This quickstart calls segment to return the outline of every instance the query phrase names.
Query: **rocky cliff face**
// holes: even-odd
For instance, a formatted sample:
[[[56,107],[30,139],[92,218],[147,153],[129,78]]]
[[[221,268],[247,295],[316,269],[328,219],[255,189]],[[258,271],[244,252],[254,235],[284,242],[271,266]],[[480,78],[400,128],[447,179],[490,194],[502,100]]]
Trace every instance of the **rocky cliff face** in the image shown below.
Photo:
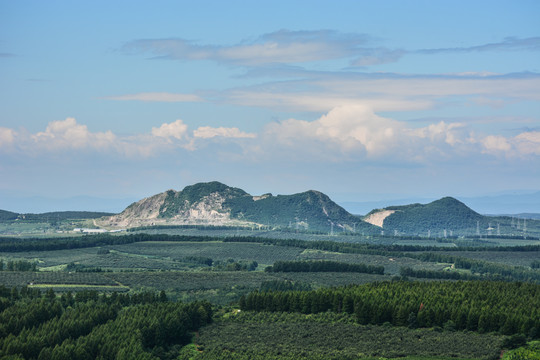
[[[238,225],[238,221],[231,218],[230,210],[223,206],[224,202],[243,193],[238,194],[238,189],[231,188],[216,182],[192,185],[181,191],[170,190],[141,200],[130,205],[120,214],[101,219],[100,225],[116,227],[131,227],[149,225],[161,225],[168,224],[172,225],[193,224],[224,225]]]
[[[253,196],[240,189],[231,187],[218,182],[210,182],[188,186],[181,191],[170,190],[144,199],[132,204],[120,214],[100,219],[98,225],[112,228],[119,227],[124,228],[153,225],[186,225],[190,224],[205,225],[264,225],[281,228],[290,228],[302,230],[313,230],[326,232],[335,231],[353,231],[357,230],[368,233],[379,231],[373,226],[350,214],[321,192],[311,190],[303,193],[288,195],[279,195],[265,194],[261,196]]]

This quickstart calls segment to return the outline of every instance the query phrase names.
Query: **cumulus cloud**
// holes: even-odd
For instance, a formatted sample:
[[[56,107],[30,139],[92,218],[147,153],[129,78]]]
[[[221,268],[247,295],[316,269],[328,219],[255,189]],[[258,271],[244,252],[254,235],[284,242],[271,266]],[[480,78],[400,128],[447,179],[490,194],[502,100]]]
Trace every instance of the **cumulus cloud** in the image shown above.
[[[49,123],[45,131],[31,135],[31,139],[38,147],[52,150],[57,149],[79,149],[86,148],[103,149],[112,146],[116,140],[116,136],[111,131],[94,133],[89,131],[86,125],[78,124],[74,118],[66,118],[65,120],[55,121]]]
[[[525,132],[518,135],[513,138],[513,141],[519,153],[523,155],[540,155],[540,131],[532,131],[530,132]]]
[[[0,148],[10,146],[13,144],[14,140],[16,134],[14,130],[8,128],[0,127]]]
[[[367,161],[413,163],[436,163],[440,161],[450,161],[475,156],[492,156],[510,158],[533,158],[540,154],[540,132],[536,131],[524,132],[512,137],[492,134],[475,134],[465,123],[439,121],[423,127],[412,127],[406,123],[377,115],[369,106],[355,105],[348,105],[335,108],[314,121],[291,119],[267,125],[260,137],[262,143],[253,149],[260,154],[273,154],[279,152],[304,159],[322,159],[336,162],[351,161]]]
[[[497,135],[490,135],[480,140],[484,148],[483,151],[485,153],[499,153],[501,152],[506,153],[512,149],[511,145],[507,138]]]
[[[108,100],[131,101],[159,102],[200,102],[204,100],[200,97],[193,94],[170,93],[164,92],[149,92],[145,93],[129,94],[124,95],[107,97],[103,98]]]
[[[14,150],[30,156],[37,156],[45,154],[70,150],[69,154],[84,153],[93,151],[105,154],[126,157],[150,157],[179,149],[189,151],[197,151],[198,140],[207,142],[217,138],[233,141],[240,139],[255,139],[256,134],[244,132],[236,128],[202,126],[190,132],[188,126],[180,119],[170,123],[164,123],[158,127],[152,127],[150,132],[130,135],[119,136],[110,131],[102,132],[91,132],[86,125],[78,123],[75,118],[66,118],[65,120],[53,121],[49,123],[44,131],[32,134],[23,129],[18,132],[12,129],[0,127],[0,151],[8,152]]]
[[[368,106],[356,105],[336,107],[315,121],[308,121],[291,119],[278,123],[272,123],[265,128],[264,136],[268,144],[275,143],[298,152],[317,152],[319,156],[336,159],[340,162],[344,158],[351,160],[397,160],[409,162],[423,161],[431,156],[441,156],[450,157],[461,150],[453,150],[462,146],[468,146],[467,134],[463,129],[464,125],[456,123],[449,124],[442,122],[421,128],[410,128],[406,123],[379,116]],[[318,153],[321,148],[328,152],[325,154]]]
[[[187,125],[181,120],[179,119],[172,123],[164,123],[158,128],[153,127],[151,131],[152,135],[156,137],[160,137],[169,140],[174,139],[181,140],[186,137],[187,129]]]
[[[207,126],[204,127],[200,127],[193,131],[193,136],[196,138],[203,138],[205,139],[217,137],[232,138],[254,138],[258,135],[251,133],[241,132],[238,128],[230,128],[220,127],[216,128]]]

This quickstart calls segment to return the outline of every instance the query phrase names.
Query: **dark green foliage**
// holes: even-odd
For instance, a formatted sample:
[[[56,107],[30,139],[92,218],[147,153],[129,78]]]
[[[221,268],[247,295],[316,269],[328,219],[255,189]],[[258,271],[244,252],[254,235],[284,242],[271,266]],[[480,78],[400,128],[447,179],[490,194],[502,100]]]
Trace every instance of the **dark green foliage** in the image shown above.
[[[12,260],[4,261],[4,260],[0,258],[0,271],[35,271],[37,270],[36,265],[37,267],[36,262],[32,262],[25,260],[18,260],[14,261]]]
[[[322,231],[327,233],[331,232],[331,224],[335,224],[334,231],[351,231],[356,225],[356,230],[374,234],[379,233],[378,228],[362,221],[357,217],[351,214],[335,203],[325,194],[313,190],[291,195],[280,195],[274,196],[267,194],[256,201],[250,196],[235,197],[226,201],[223,205],[231,209],[231,216],[236,219],[251,221],[256,223],[273,225],[285,228],[289,227],[293,229]]]
[[[0,210],[0,221],[9,221],[16,220],[20,214],[12,212],[4,210]]]
[[[392,206],[384,209],[396,211],[384,219],[384,229],[391,232],[396,231],[400,234],[427,237],[429,232],[432,237],[438,237],[467,236],[478,242],[482,241],[480,237],[487,240],[498,238],[510,239],[537,238],[540,228],[540,220],[527,220],[527,232],[524,232],[522,227],[517,226],[517,220],[507,216],[484,216],[477,213],[458,200],[450,197],[446,197],[427,204],[416,204],[401,206]],[[502,235],[494,235],[497,231]]]
[[[272,280],[270,281],[263,281],[260,286],[259,291],[263,292],[266,291],[306,291],[311,290],[311,286],[309,284],[300,282],[294,282],[290,280]]]
[[[531,268],[536,269],[540,269],[540,260],[535,260],[537,261],[533,261],[531,264]]]
[[[274,265],[266,268],[265,272],[353,272],[384,275],[384,266],[378,266],[359,264],[344,263],[335,261],[278,261],[274,263]]]
[[[478,280],[482,278],[480,276],[474,275],[467,273],[462,273],[455,271],[437,271],[422,269],[413,269],[409,267],[401,267],[400,270],[400,275],[404,277],[413,277],[420,278],[439,279],[462,280]]]
[[[214,269],[218,271],[254,271],[258,267],[258,263],[255,261],[236,261],[233,259],[229,259],[226,261],[219,261],[214,263]]]
[[[416,323],[419,327],[444,326],[450,320],[454,322],[456,330],[470,330],[482,332],[498,331],[508,335],[521,333],[528,334],[534,329],[540,328],[540,317],[537,312],[540,307],[540,285],[521,283],[511,283],[484,281],[450,282],[431,282],[427,283],[398,281],[367,284],[359,286],[317,290],[308,292],[252,292],[241,301],[243,310],[268,311],[284,311],[308,313],[335,312],[343,312],[345,308],[349,314],[353,310],[359,324],[381,324],[388,322],[394,325],[410,325]],[[411,313],[416,317],[416,321],[411,317]],[[352,300],[353,306],[348,305]]]
[[[502,346],[506,349],[513,349],[521,347],[526,345],[527,341],[527,339],[525,335],[521,334],[515,334],[505,339]]]
[[[394,210],[396,211],[384,220],[384,228],[388,230],[397,230],[401,233],[414,235],[416,234],[426,236],[429,229],[434,235],[447,229],[463,235],[463,230],[466,229],[469,234],[474,234],[478,220],[484,222],[484,217],[470,209],[466,205],[455,199],[450,197],[446,197],[425,205],[419,204],[415,204],[403,206],[396,206],[385,208],[388,210]]]
[[[485,261],[437,253],[423,253],[421,254],[407,255],[423,261],[453,263],[456,268],[471,270],[471,272],[483,275],[484,274],[488,274],[487,278],[512,281],[513,280],[536,282],[540,282],[540,272],[526,268],[517,266],[510,266],[502,264],[496,264]],[[464,279],[468,279],[466,275]]]
[[[0,315],[0,358],[16,357],[27,359],[156,359],[158,354],[163,358],[176,358],[180,345],[189,343],[192,332],[212,321],[212,312],[209,302],[200,302],[185,304],[169,302],[164,294],[143,293],[134,295],[113,294],[109,296],[101,296],[91,291],[78,293],[73,298],[69,292],[58,299],[51,290],[43,297],[31,292],[14,292],[0,287],[0,303],[6,304]]]
[[[184,261],[189,262],[193,262],[199,264],[203,264],[208,266],[212,266],[213,262],[212,258],[207,257],[195,256],[187,256],[183,258]]]

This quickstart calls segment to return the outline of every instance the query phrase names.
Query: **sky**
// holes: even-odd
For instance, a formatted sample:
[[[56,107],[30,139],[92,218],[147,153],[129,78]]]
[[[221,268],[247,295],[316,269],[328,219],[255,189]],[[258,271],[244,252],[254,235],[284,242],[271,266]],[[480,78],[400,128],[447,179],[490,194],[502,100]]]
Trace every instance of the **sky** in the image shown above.
[[[540,3],[536,1],[435,1],[299,1],[56,1],[0,0],[0,209],[32,213],[37,208],[15,209],[19,200],[39,197],[53,200],[69,198],[138,199],[170,189],[179,190],[194,183],[217,180],[256,195],[264,193],[289,194],[312,189],[322,191],[338,202],[357,202],[404,198],[466,197],[540,190]]]

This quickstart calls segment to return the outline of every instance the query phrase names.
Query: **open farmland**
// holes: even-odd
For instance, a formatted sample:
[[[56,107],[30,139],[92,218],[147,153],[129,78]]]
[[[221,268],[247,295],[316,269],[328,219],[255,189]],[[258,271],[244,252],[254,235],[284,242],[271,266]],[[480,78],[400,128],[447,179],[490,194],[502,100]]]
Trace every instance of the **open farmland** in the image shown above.
[[[69,291],[79,291],[72,286],[111,286],[113,290],[126,291],[164,290],[171,298],[190,300],[197,299],[208,299],[217,304],[226,304],[236,301],[248,292],[259,289],[264,282],[275,281],[288,281],[315,288],[388,280],[400,275],[401,268],[429,271],[429,279],[437,279],[438,274],[445,275],[454,272],[466,275],[472,270],[451,268],[455,258],[467,258],[476,259],[487,264],[518,265],[530,272],[538,272],[529,268],[532,261],[538,257],[539,251],[490,251],[488,246],[475,251],[459,251],[436,248],[435,254],[450,255],[437,260],[421,258],[422,252],[418,247],[412,252],[398,251],[387,245],[374,245],[317,241],[319,236],[310,241],[249,238],[243,236],[228,239],[220,238],[169,237],[158,235],[140,237],[145,241],[122,243],[114,242],[124,236],[96,237],[92,236],[75,238],[64,243],[64,249],[45,251],[16,251],[0,253],[2,261],[28,261],[36,264],[39,272],[0,272],[2,284],[20,286],[32,283],[36,286],[54,286],[57,290],[64,284]],[[263,270],[278,261],[330,261],[352,264],[361,264],[384,267],[384,275],[357,274],[333,272],[329,273],[313,272],[268,273]],[[99,238],[101,246],[74,248],[66,248]],[[382,242],[392,243],[396,238],[380,238]],[[255,271],[240,270],[250,264]],[[343,236],[352,239],[356,236]],[[533,279],[539,276],[528,276]]]
[[[216,272],[212,271],[202,272],[149,272],[115,273],[105,274],[109,278],[135,291],[150,290],[160,291],[164,290],[168,296],[188,301],[199,299],[205,299],[217,304],[224,305],[237,300],[243,295],[260,288],[261,284],[266,281],[285,280],[297,283],[308,284],[313,288],[369,283],[368,282],[389,280],[390,276],[380,275],[349,273],[276,273],[254,272]]]
[[[256,261],[260,264],[269,265],[273,264],[276,260],[292,260],[297,258],[303,249],[289,247],[249,243],[225,243],[218,241],[210,242],[146,242],[136,243],[117,246],[112,246],[111,249],[123,253],[140,255],[150,257],[157,259],[169,259],[175,261],[181,261],[187,257],[207,257],[217,261],[224,261],[231,259],[245,261]]]

